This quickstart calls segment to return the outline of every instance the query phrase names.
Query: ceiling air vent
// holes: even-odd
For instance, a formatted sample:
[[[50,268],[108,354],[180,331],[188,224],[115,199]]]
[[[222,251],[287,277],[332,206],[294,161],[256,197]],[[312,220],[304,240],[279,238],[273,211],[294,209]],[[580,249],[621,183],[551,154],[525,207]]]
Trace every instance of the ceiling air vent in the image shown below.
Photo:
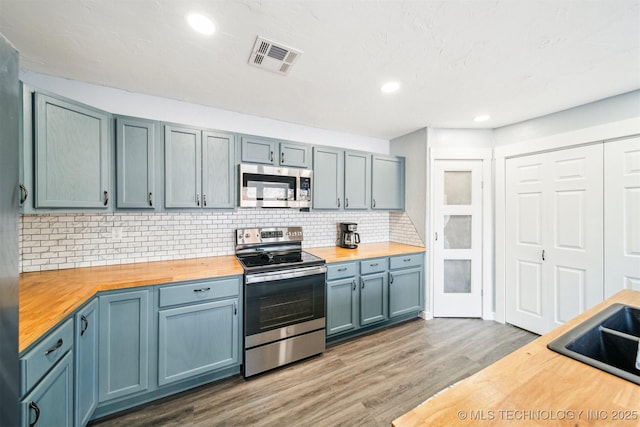
[[[287,75],[290,71],[293,65],[302,53],[302,51],[288,47],[282,44],[258,36],[255,43],[249,59],[249,64],[267,70],[283,75]]]

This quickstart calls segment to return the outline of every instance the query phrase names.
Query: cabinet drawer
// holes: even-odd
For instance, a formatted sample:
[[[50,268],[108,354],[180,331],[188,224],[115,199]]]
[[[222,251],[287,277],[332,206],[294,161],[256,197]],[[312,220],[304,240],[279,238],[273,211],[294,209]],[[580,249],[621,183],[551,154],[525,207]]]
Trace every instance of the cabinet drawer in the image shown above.
[[[388,269],[388,258],[378,258],[365,260],[360,262],[360,274],[362,275],[384,271]]]
[[[423,265],[424,254],[420,253],[421,254],[412,254],[396,256],[390,258],[390,268],[391,270],[395,269],[413,267],[418,267]]]
[[[20,359],[21,373],[21,395],[23,395],[33,387],[72,347],[74,335],[73,332],[73,319],[69,319],[46,336],[47,337]]]
[[[185,284],[163,287],[159,289],[160,300],[159,305],[161,307],[198,302],[228,297],[239,295],[240,285],[240,277],[234,277],[232,278],[185,283]]]
[[[340,264],[331,264],[327,265],[327,281],[343,278],[350,277],[354,277],[357,272],[357,266],[355,262],[350,263]]]

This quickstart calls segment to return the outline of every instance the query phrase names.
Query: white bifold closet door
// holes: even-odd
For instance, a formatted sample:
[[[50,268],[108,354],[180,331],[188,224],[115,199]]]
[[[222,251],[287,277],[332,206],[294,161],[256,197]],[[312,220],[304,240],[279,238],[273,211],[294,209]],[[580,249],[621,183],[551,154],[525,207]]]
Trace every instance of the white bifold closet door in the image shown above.
[[[602,300],[604,295],[603,276],[603,144],[598,144],[509,159],[506,163],[506,322],[540,334],[547,332],[577,315]]]
[[[640,139],[639,137],[605,143],[604,151],[605,167],[605,194],[604,198],[605,232],[605,298],[623,289],[632,289],[640,291]]]

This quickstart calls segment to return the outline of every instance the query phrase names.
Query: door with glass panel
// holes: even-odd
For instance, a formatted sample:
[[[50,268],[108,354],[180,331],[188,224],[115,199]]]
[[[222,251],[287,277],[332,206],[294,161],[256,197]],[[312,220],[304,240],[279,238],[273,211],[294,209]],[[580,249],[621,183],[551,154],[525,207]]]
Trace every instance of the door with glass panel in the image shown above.
[[[436,160],[434,171],[434,317],[481,317],[482,313],[482,197],[482,160],[455,161],[451,160]]]

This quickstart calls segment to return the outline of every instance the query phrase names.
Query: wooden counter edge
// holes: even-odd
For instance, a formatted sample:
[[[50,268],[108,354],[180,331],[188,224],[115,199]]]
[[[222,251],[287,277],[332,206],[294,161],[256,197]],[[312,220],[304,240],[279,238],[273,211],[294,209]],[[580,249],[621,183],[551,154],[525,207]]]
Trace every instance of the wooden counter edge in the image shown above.
[[[640,389],[634,384],[567,357],[554,352],[546,347],[548,343],[614,303],[621,303],[640,307],[640,291],[628,290],[623,290],[572,319],[566,323],[547,333],[476,373],[432,396],[425,396],[426,400],[415,408],[393,420],[392,427],[402,427],[436,425],[469,425],[460,420],[451,424],[452,419],[442,412],[442,407],[451,407],[461,402],[457,396],[469,396],[477,388],[477,384],[481,384],[486,372],[492,371],[495,365],[508,366],[511,360],[516,361],[524,355],[541,354],[548,358],[548,362],[573,363],[579,369],[595,370],[589,372],[595,375],[602,375],[602,378],[617,386],[622,385],[640,393]],[[509,375],[508,372],[501,371],[500,375]]]

